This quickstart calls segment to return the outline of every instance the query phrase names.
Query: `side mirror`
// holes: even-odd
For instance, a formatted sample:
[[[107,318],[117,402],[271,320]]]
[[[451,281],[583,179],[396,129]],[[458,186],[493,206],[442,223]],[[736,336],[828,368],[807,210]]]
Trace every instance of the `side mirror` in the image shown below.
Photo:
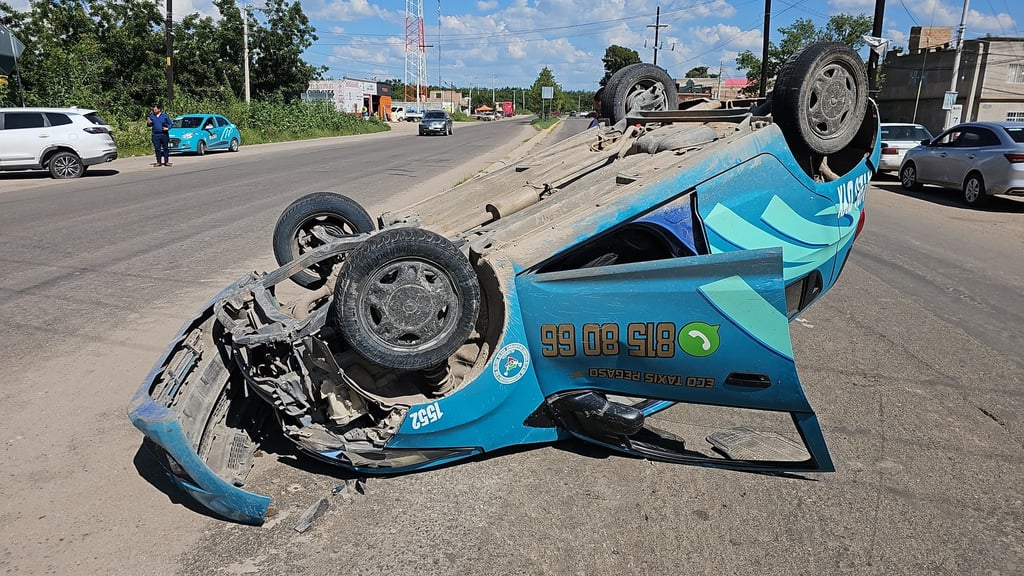
[[[929,139],[925,139],[920,142],[921,144],[926,146],[930,146],[932,141]]]

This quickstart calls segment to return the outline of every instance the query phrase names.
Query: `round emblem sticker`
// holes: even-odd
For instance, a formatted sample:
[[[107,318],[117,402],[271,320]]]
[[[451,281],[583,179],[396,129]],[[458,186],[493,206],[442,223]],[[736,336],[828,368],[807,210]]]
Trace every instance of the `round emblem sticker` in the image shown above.
[[[529,366],[530,360],[528,349],[522,343],[510,343],[501,348],[497,354],[492,364],[492,369],[495,379],[502,384],[511,384],[519,380],[526,372]]]

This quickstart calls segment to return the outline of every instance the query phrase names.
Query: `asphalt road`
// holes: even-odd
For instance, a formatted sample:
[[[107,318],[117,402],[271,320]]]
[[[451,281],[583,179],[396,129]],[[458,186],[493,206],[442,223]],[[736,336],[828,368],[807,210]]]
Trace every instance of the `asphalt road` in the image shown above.
[[[805,478],[745,474],[628,459],[574,443],[506,452],[445,469],[368,481],[366,494],[330,494],[347,476],[282,451],[260,458],[249,488],[274,497],[277,514],[259,529],[212,520],[166,484],[124,414],[125,404],[181,322],[218,289],[247,270],[273,266],[269,235],[279,211],[295,197],[314,190],[341,190],[378,212],[456,183],[516,147],[530,133],[516,119],[463,127],[447,138],[417,138],[407,132],[305,143],[243,148],[239,154],[177,159],[173,168],[149,168],[145,159],[121,160],[74,183],[0,174],[0,320],[4,327],[0,363],[0,565],[11,574],[612,574],[847,574],[908,575],[1019,574],[1024,561],[1024,355],[1019,328],[1024,317],[1024,201],[997,199],[988,211],[968,210],[940,190],[905,195],[894,180],[877,180],[869,191],[866,227],[837,286],[791,325],[797,361],[809,400],[815,407],[839,471]],[[291,529],[304,510],[324,496],[332,505],[303,535]],[[585,121],[571,118],[562,130],[579,130]]]

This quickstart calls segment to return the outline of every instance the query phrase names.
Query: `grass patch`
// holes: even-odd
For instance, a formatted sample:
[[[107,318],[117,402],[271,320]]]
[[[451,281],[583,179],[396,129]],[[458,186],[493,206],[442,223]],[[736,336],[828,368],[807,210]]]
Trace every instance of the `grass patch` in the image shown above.
[[[167,111],[172,117],[192,113],[211,113],[223,115],[238,126],[242,136],[242,145],[301,140],[316,138],[372,133],[391,130],[390,125],[374,117],[366,121],[359,115],[336,111],[331,104],[323,102],[310,103],[298,102],[289,104],[279,103],[232,101],[228,102],[180,97]],[[152,155],[151,129],[146,125],[145,118],[104,118],[112,125],[120,157]]]
[[[539,119],[539,118],[532,121],[531,124],[535,129],[540,130],[548,129],[560,121],[561,120],[557,118]]]

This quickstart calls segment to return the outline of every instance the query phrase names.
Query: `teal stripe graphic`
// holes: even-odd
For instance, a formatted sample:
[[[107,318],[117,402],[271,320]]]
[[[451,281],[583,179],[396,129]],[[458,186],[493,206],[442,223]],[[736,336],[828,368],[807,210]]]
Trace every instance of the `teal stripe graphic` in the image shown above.
[[[793,351],[789,331],[788,318],[763,298],[739,276],[734,276],[700,286],[698,290],[710,303],[738,327],[769,348],[788,359],[793,359]]]

